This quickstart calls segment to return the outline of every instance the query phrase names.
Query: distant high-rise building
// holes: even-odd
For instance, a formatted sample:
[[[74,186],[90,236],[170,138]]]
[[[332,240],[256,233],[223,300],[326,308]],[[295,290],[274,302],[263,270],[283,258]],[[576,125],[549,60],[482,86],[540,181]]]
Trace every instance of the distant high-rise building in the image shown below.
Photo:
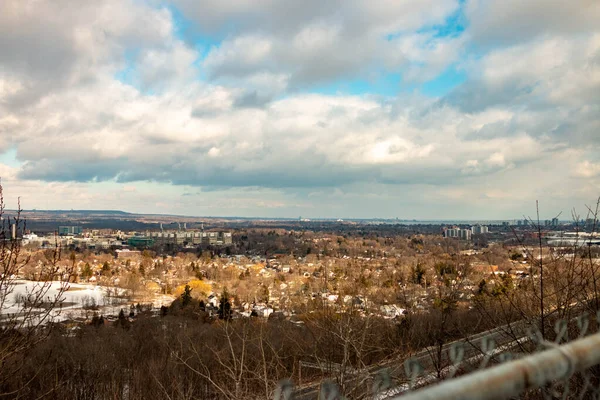
[[[460,229],[456,228],[449,228],[444,231],[444,236],[447,238],[458,237]]]
[[[555,227],[559,225],[559,221],[557,217],[554,217],[553,219],[552,217],[551,224],[554,228]]]
[[[472,235],[473,234],[477,235],[480,234],[485,234],[489,232],[488,229],[488,227],[483,225],[476,225],[471,228]]]
[[[449,238],[458,238],[462,240],[470,240],[471,238],[471,230],[467,229],[462,229],[455,227],[453,228],[449,228],[445,229],[444,233],[444,237]]]
[[[58,234],[62,236],[69,235],[77,235],[83,233],[83,230],[81,226],[59,226],[58,233]]]
[[[220,233],[221,239],[223,244],[228,245],[228,244],[232,244],[232,233],[230,232],[222,232]]]
[[[459,235],[460,239],[465,240],[471,240],[471,230],[467,229],[460,229],[459,231]]]

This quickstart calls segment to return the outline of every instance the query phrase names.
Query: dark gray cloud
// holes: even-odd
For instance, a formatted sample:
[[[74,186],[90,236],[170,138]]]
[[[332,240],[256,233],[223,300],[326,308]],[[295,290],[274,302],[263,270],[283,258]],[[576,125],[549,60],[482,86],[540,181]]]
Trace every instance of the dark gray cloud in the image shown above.
[[[518,85],[510,84],[500,87],[490,87],[487,83],[477,80],[473,80],[461,85],[442,100],[442,104],[447,104],[451,106],[455,106],[468,113],[475,113],[483,111],[491,107],[503,106],[508,104],[512,106],[526,103],[529,101],[535,101],[535,95],[533,93],[536,83],[532,82],[527,85]]]
[[[82,162],[66,159],[51,159],[45,160],[27,161],[18,173],[17,177],[21,179],[32,179],[46,181],[66,182],[71,181],[79,182],[104,181],[115,178],[122,171],[129,167],[125,159],[112,160],[108,162],[105,160],[86,160]]]
[[[260,94],[257,90],[253,90],[243,94],[234,100],[234,107],[239,108],[262,108],[274,99],[272,97],[265,94]]]

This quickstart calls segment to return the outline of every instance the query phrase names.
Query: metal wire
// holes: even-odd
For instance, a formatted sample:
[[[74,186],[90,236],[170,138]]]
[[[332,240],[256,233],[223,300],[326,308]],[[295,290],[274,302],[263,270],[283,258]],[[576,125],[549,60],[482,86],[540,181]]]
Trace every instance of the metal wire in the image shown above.
[[[500,344],[492,337],[485,336],[480,339],[477,348],[472,341],[457,341],[447,346],[448,366],[438,366],[440,370],[432,372],[425,369],[418,359],[410,358],[404,362],[404,376],[399,376],[389,368],[354,370],[352,380],[363,374],[372,387],[357,398],[364,399],[368,398],[377,400],[392,399],[401,394],[403,400],[448,399],[503,399],[536,394],[546,399],[600,399],[600,332],[586,337],[590,329],[589,313],[584,313],[569,321],[559,319],[554,326],[554,340],[550,341],[544,338],[536,325],[523,329],[523,336]],[[337,384],[328,380],[321,383],[314,392],[304,390],[304,396],[297,396],[298,400],[313,398],[324,400],[346,399]],[[275,400],[290,400],[295,399],[293,382],[285,379],[276,387]],[[534,351],[532,355],[520,354],[511,351],[526,345]],[[572,331],[574,340],[569,343],[570,322],[575,322],[576,329]],[[600,311],[595,319],[600,322]],[[477,350],[474,355],[467,351]]]

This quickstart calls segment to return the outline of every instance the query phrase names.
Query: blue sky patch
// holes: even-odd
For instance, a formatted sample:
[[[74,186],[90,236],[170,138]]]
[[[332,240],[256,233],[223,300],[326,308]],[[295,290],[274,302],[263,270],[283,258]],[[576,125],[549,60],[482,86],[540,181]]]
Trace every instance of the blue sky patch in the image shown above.
[[[17,149],[14,147],[0,154],[0,163],[7,165],[11,167],[16,168],[20,167],[22,164],[17,158]]]

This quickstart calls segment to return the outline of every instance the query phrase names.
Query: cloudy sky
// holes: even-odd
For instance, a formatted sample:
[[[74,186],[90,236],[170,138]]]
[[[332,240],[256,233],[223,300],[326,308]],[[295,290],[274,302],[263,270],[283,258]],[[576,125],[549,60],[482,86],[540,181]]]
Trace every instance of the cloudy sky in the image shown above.
[[[0,173],[8,206],[13,208],[19,195],[25,209],[119,209],[133,212],[225,216],[318,217],[368,217],[501,219],[532,215],[538,198],[545,218],[562,211],[566,218],[574,206],[580,212],[600,195],[600,4],[598,0],[367,0],[93,0],[1,0],[0,5]]]

